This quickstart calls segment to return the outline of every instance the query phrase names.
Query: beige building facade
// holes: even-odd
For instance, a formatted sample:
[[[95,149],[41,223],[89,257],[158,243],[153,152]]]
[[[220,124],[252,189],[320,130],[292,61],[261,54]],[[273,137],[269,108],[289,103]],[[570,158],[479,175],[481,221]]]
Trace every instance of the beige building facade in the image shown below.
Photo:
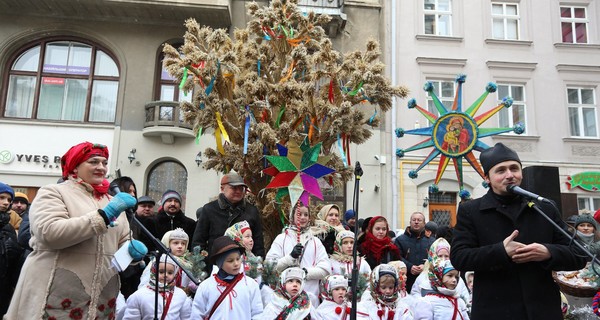
[[[102,143],[110,148],[109,181],[119,174],[131,177],[136,183],[139,195],[149,195],[158,201],[165,189],[175,189],[182,194],[185,214],[194,218],[197,209],[218,195],[221,174],[202,167],[204,149],[214,146],[214,137],[206,133],[197,142],[190,126],[180,121],[178,101],[187,98],[180,93],[176,83],[162,72],[161,55],[163,43],[178,44],[185,33],[184,20],[190,17],[213,28],[227,28],[231,34],[234,28],[244,28],[248,20],[245,7],[249,1],[228,0],[156,1],[92,1],[45,0],[41,1],[0,1],[0,132],[5,138],[0,144],[0,180],[33,197],[40,186],[57,182],[61,174],[60,157],[70,146],[83,141]],[[342,52],[363,48],[368,38],[380,39],[383,35],[379,25],[383,8],[378,1],[306,0],[299,3],[303,11],[312,10],[329,14],[334,18],[326,29],[338,50]],[[351,147],[351,159],[362,161],[365,172],[361,205],[369,209],[369,215],[381,212],[385,202],[382,190],[382,167],[375,156],[385,158],[381,132],[377,128],[374,137],[365,146]],[[344,190],[328,192],[330,200],[347,203]]]
[[[501,142],[516,150],[525,166],[548,166],[558,168],[558,177],[544,175],[529,179],[531,185],[558,185],[564,216],[575,214],[581,209],[600,210],[600,194],[597,189],[600,166],[600,135],[598,107],[600,76],[600,7],[597,1],[576,1],[516,0],[494,1],[419,0],[415,1],[386,1],[384,8],[387,60],[392,79],[411,88],[411,95],[422,108],[432,110],[432,102],[423,88],[424,83],[430,81],[443,104],[450,107],[456,93],[455,77],[459,74],[467,74],[462,97],[464,111],[482,95],[488,82],[496,82],[499,91],[489,94],[477,115],[495,107],[504,96],[511,95],[514,101],[512,107],[501,111],[484,123],[482,127],[511,127],[520,122],[526,127],[523,134],[508,133],[480,139],[489,146]],[[406,224],[409,213],[422,210],[439,219],[454,221],[459,189],[451,163],[439,183],[439,193],[430,194],[428,188],[434,181],[438,167],[435,160],[423,168],[416,179],[409,179],[408,172],[416,168],[430,152],[431,148],[408,153],[391,163],[389,174],[398,173],[388,184],[389,188],[398,188],[396,202],[388,205],[389,212],[396,206],[398,219]],[[388,154],[399,148],[405,149],[421,141],[423,137],[407,135],[396,140],[393,129],[400,127],[407,130],[432,125],[418,112],[407,108],[406,100],[396,104],[395,112],[389,114],[385,135],[392,142],[385,147]],[[488,191],[481,184],[482,178],[464,161],[464,187],[476,198]],[[573,181],[587,181],[587,186],[568,185]]]

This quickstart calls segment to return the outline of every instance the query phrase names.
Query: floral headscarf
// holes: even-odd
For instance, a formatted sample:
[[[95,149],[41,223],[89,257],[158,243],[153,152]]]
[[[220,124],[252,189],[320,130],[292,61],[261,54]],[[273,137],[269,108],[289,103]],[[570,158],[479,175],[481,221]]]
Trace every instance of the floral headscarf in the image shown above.
[[[310,314],[311,306],[310,299],[307,294],[303,289],[304,288],[306,275],[305,271],[298,267],[292,267],[283,271],[280,276],[280,284],[273,293],[272,302],[281,311],[275,320],[299,320],[304,319]],[[285,283],[291,279],[299,279],[302,283],[298,294],[292,298],[285,289]]]
[[[396,303],[399,297],[400,285],[398,274],[395,268],[388,264],[381,264],[375,267],[371,273],[370,282],[370,289],[371,295],[375,301],[384,305],[391,309],[395,309]],[[391,275],[395,280],[395,286],[392,295],[388,296],[384,296],[381,292],[379,288],[379,282],[380,278],[385,275]]]
[[[254,255],[251,251],[246,248],[243,242],[243,235],[247,230],[251,230],[249,223],[245,220],[240,222],[236,223],[227,229],[226,230],[224,235],[227,236],[236,242],[241,247],[245,248],[245,253],[247,257],[254,257]]]
[[[446,250],[449,254],[450,252],[450,245],[446,239],[442,238],[438,238],[438,239],[434,241],[430,247],[427,252],[428,254],[427,260],[431,265],[433,262],[433,260],[437,258],[439,253],[442,250]]]
[[[449,272],[456,269],[451,264],[450,260],[440,259],[436,259],[430,269],[428,276],[433,289],[446,295],[452,296],[456,295],[456,289],[449,289],[443,284],[442,280],[444,275]]]
[[[333,252],[330,257],[331,258],[340,262],[344,262],[345,263],[354,261],[352,255],[345,254],[342,249],[342,243],[345,238],[350,238],[354,239],[354,233],[351,231],[344,230],[346,231],[339,232],[336,236],[335,243],[334,242]]]
[[[171,282],[167,283],[158,282],[157,278],[158,272],[156,269],[156,264],[152,263],[149,283],[147,287],[153,290],[158,289],[159,292],[171,292],[174,290],[176,279],[174,278]],[[169,256],[165,255],[161,255],[159,264],[170,264],[174,266],[176,275],[178,273],[179,269],[177,265]]]

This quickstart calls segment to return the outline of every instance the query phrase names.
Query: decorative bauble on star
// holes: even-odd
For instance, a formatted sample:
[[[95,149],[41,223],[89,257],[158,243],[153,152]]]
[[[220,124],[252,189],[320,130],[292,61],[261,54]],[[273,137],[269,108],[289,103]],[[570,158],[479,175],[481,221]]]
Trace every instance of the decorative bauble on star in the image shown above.
[[[336,171],[324,165],[329,161],[329,156],[319,157],[322,143],[311,146],[307,138],[299,145],[293,140],[288,141],[287,147],[277,143],[279,156],[266,156],[266,158],[273,166],[266,168],[262,172],[273,177],[272,181],[266,186],[266,189],[277,189],[276,199],[279,200],[288,194],[293,205],[299,201],[308,206],[309,195],[312,195],[322,200],[323,198],[319,185],[318,179]]]

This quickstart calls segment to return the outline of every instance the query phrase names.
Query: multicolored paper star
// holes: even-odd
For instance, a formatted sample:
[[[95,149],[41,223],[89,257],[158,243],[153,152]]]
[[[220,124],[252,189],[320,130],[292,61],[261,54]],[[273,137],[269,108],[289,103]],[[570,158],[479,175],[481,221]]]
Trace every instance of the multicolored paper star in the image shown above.
[[[273,177],[272,181],[266,186],[267,189],[272,188],[278,189],[275,199],[279,200],[289,194],[291,203],[295,204],[299,199],[303,204],[308,205],[309,194],[310,194],[322,200],[323,198],[317,179],[336,171],[324,165],[328,162],[329,157],[319,157],[321,146],[321,142],[311,147],[307,138],[300,145],[292,140],[287,143],[288,147],[278,144],[277,145],[279,156],[266,156],[266,158],[273,166],[263,170],[264,173]]]
[[[439,117],[416,104],[415,98],[408,101],[408,109],[416,108],[432,125],[428,127],[405,131],[401,128],[396,128],[396,136],[400,138],[407,134],[429,136],[428,138],[406,149],[397,149],[396,154],[400,159],[408,152],[430,147],[434,147],[417,169],[409,171],[409,177],[413,179],[418,178],[418,171],[440,155],[440,160],[435,181],[429,188],[430,192],[434,193],[439,191],[438,184],[451,158],[452,159],[460,188],[459,194],[462,199],[469,198],[471,193],[464,189],[463,180],[463,157],[484,179],[484,174],[480,164],[472,151],[476,150],[480,152],[490,147],[479,139],[511,131],[521,135],[524,131],[524,126],[520,122],[511,128],[480,128],[482,124],[503,108],[510,108],[514,100],[510,97],[506,96],[498,106],[478,116],[474,117],[489,93],[496,92],[497,84],[491,82],[486,86],[485,91],[466,111],[462,112],[462,86],[466,79],[466,75],[459,75],[455,78],[458,85],[451,110],[447,109],[435,94],[433,85],[430,81],[424,85],[424,89],[431,96]]]

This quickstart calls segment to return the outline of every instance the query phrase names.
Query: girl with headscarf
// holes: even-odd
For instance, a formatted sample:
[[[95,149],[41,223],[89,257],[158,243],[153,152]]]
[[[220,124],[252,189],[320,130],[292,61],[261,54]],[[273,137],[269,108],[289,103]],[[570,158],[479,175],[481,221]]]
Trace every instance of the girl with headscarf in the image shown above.
[[[191,315],[191,300],[187,298],[187,294],[180,288],[175,283],[179,268],[169,256],[165,255],[160,256],[158,271],[156,268],[156,264],[152,264],[149,282],[130,296],[127,300],[127,305],[123,320],[154,319],[155,303],[156,292],[158,292],[158,302],[157,315],[162,319],[189,319]]]
[[[369,282],[369,290],[370,298],[363,297],[357,306],[357,319],[384,320],[413,320],[413,315],[409,307],[402,300],[399,295],[399,291],[401,286],[400,280],[395,268],[388,264],[381,264],[373,269]]]
[[[334,246],[334,252],[330,255],[330,259],[332,274],[337,275],[344,275],[351,279],[351,277],[353,266],[353,257],[354,233],[350,231],[344,231],[337,234]],[[371,273],[371,269],[364,257],[358,256],[357,265],[359,273],[368,275]]]
[[[415,319],[424,320],[444,319],[455,320],[469,320],[468,310],[464,301],[458,297],[458,293],[456,290],[460,277],[459,272],[451,265],[450,260],[438,259],[436,258],[430,268],[428,276],[432,289],[424,291],[424,296],[417,300],[413,309],[415,312]]]
[[[116,269],[111,267],[111,261],[115,253],[130,237],[129,225],[125,215],[121,214],[125,209],[135,207],[136,199],[123,191],[111,198],[108,194],[109,184],[106,178],[109,152],[106,146],[84,142],[72,147],[61,159],[63,183],[48,185],[40,188],[30,210],[31,242],[33,250],[26,260],[9,309],[5,319],[34,319],[47,318],[66,319],[70,318],[85,319],[108,319],[115,311],[115,303],[119,288],[119,277]],[[142,259],[147,250],[140,241],[132,240],[129,244],[128,251],[136,259]]]
[[[348,289],[348,279],[341,275],[329,275],[321,282],[322,286],[321,291],[322,302],[315,311],[316,318],[322,320],[345,320],[350,319],[351,308],[351,304],[347,297]]]
[[[365,234],[359,241],[359,250],[362,255],[364,255],[366,260],[372,269],[381,264],[396,260],[400,260],[401,254],[397,246],[393,243],[392,239],[388,236],[389,227],[386,219],[381,216],[375,216],[370,220]]]
[[[280,283],[274,292],[272,300],[266,305],[262,317],[266,320],[307,320],[312,319],[310,315],[313,310],[310,296],[304,289],[306,281],[306,275],[305,271],[297,267],[292,267],[283,271],[280,276]]]
[[[266,256],[266,260],[272,261],[276,261],[276,269],[279,273],[290,267],[298,266],[307,270],[305,290],[311,294],[313,306],[318,306],[319,285],[319,281],[329,274],[331,270],[331,266],[325,249],[320,241],[314,237],[310,229],[310,223],[309,208],[300,204],[291,210],[289,219],[290,225],[284,229],[284,231],[275,238]]]
[[[426,260],[423,270],[416,279],[409,294],[415,298],[422,297],[424,292],[432,289],[429,277],[432,271],[434,261],[441,260],[450,260],[450,251],[451,247],[447,240],[440,238],[435,240],[428,250],[427,262]],[[460,277],[456,290],[459,294],[460,298],[466,303],[470,303],[471,299],[469,291],[464,281]]]
[[[334,204],[329,204],[322,207],[317,215],[317,219],[315,220],[314,225],[311,229],[313,233],[313,235],[319,238],[323,244],[328,254],[332,254],[336,235],[340,232],[347,230],[342,223],[342,214],[338,206]]]
[[[255,256],[252,251],[254,243],[252,236],[253,236],[252,231],[248,222],[244,220],[234,224],[225,231],[225,236],[227,236],[233,240],[241,247],[245,249],[245,253],[242,257],[243,263],[243,271],[246,275],[255,280],[259,285],[262,301],[264,306],[270,300],[273,290],[271,287],[262,281],[262,267],[263,269],[262,258],[259,256]]]

